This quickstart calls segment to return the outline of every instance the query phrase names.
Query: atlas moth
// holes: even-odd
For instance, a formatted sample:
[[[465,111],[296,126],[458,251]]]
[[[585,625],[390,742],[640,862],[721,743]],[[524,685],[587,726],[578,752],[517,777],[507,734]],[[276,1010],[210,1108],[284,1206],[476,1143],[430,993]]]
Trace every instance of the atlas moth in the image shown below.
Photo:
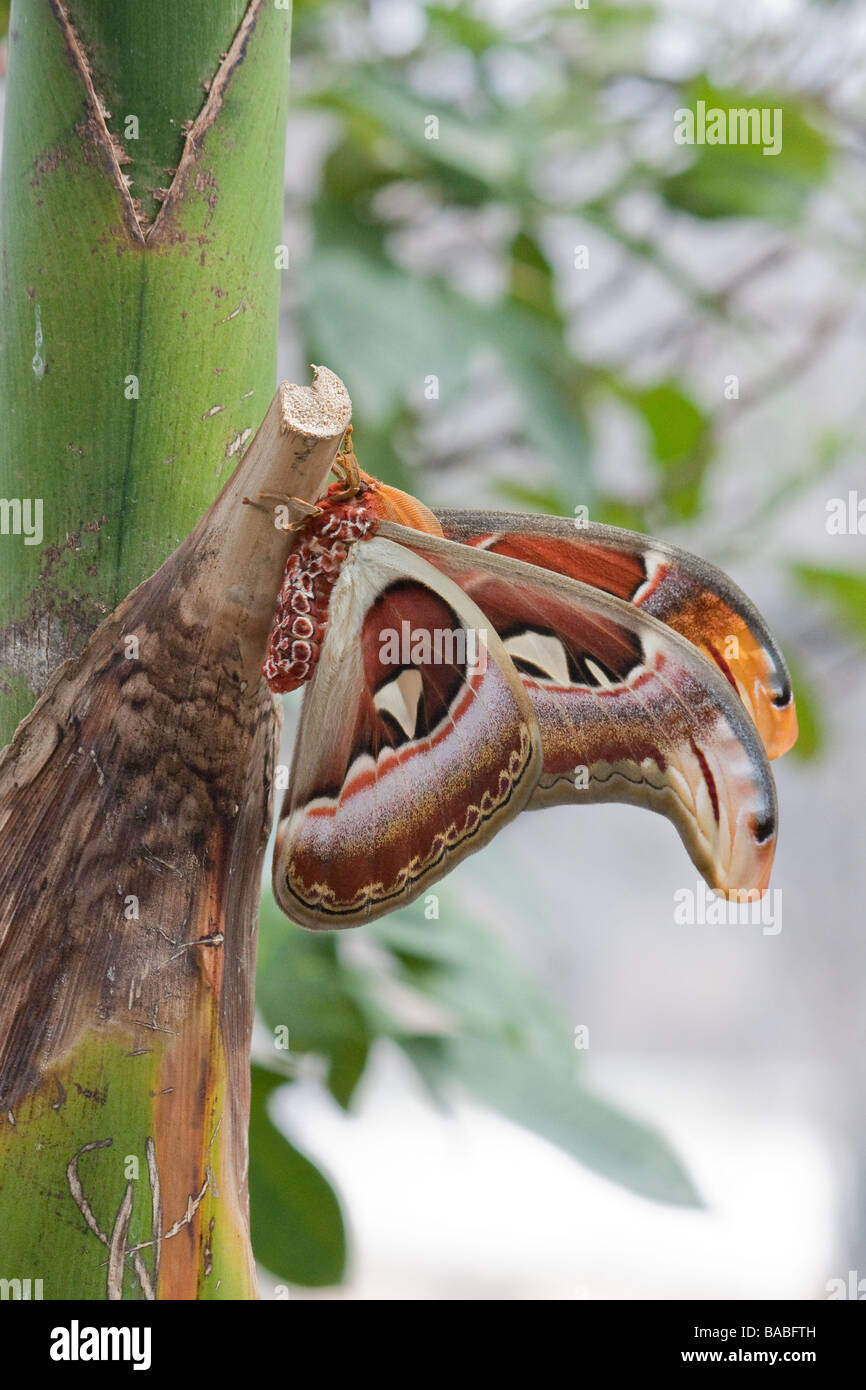
[[[316,504],[299,502],[298,540],[287,564],[262,671],[274,693],[306,686],[290,778],[275,848],[273,886],[277,902],[290,918],[309,929],[351,926],[388,912],[422,893],[521,811],[567,802],[625,801],[662,813],[674,823],[696,868],[724,896],[757,897],[767,889],[777,836],[777,803],[769,760],[785,752],[798,736],[794,700],[784,659],[758,610],[723,572],[681,549],[627,530],[563,518],[482,511],[436,510],[362,472],[351,448],[351,428],[333,469],[339,478]],[[452,636],[446,657],[434,636]]]

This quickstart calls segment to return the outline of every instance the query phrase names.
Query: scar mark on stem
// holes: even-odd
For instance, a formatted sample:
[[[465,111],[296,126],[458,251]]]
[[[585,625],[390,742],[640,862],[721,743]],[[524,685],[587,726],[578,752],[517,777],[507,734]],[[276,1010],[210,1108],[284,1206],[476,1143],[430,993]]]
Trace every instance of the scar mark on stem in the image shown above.
[[[132,1247],[132,1254],[147,1248],[151,1248],[159,1241],[167,1240],[175,1236],[191,1223],[208,1189],[210,1181],[210,1171],[209,1168],[199,1193],[188,1195],[187,1207],[183,1216],[177,1220],[165,1234]]]
[[[199,947],[217,947],[222,945],[225,939],[224,934],[219,931],[186,943],[158,968],[160,970],[164,968],[189,950]]]
[[[111,1239],[101,1230],[83,1188],[78,1172],[78,1163],[81,1156],[86,1153],[111,1147],[114,1139],[110,1138],[94,1141],[81,1147],[67,1164],[66,1173],[70,1193],[89,1230],[109,1251],[106,1298],[110,1300],[122,1299],[123,1262],[127,1254],[132,1255],[134,1267],[147,1301],[155,1301],[154,1289],[148,1270],[136,1247],[127,1250],[126,1241],[133,1204],[133,1183],[129,1182],[115,1217]],[[147,1164],[150,1172],[150,1157]]]
[[[94,1101],[97,1105],[104,1105],[107,1099],[108,1085],[103,1092],[98,1091],[100,1090],[83,1087],[77,1082],[74,1083],[79,1095],[88,1100]]]
[[[37,380],[41,380],[45,374],[45,360],[42,354],[43,340],[43,332],[41,318],[41,306],[37,303],[35,307],[35,335],[34,339],[35,351],[32,360],[32,368]]]
[[[116,1216],[109,1245],[109,1255],[106,1296],[108,1301],[121,1301],[123,1296],[124,1263],[126,1252],[126,1239],[133,1207],[133,1183],[129,1181]]]
[[[252,433],[251,427],[237,432],[227,444],[225,450],[225,457],[228,459],[239,453],[243,448]]]
[[[176,866],[160,858],[151,851],[146,845],[142,844],[140,848],[141,857],[154,866],[158,866],[158,870],[166,869],[180,878],[184,877],[183,871]]]
[[[153,1268],[153,1280],[155,1287],[158,1283],[158,1279],[161,1255],[163,1212],[159,1171],[156,1159],[155,1143],[152,1137],[148,1137],[146,1141],[146,1153],[152,1196],[152,1228],[154,1253]]]
[[[148,1022],[143,1020],[131,1020],[135,1026],[142,1026],[154,1031],[167,1034],[173,1036],[178,1036],[177,1031],[158,1025],[156,1021],[156,1016],[158,1009],[158,1002],[154,1009],[152,1021]]]
[[[215,1225],[215,1217],[212,1216],[208,1224],[208,1233],[204,1247],[204,1257],[203,1272],[205,1277],[209,1277],[213,1269],[212,1246],[213,1233]]]
[[[166,1234],[166,1239],[178,1234],[183,1227],[191,1223],[207,1191],[209,1184],[209,1178],[207,1174],[199,1192],[196,1196],[189,1195],[185,1214],[174,1224]]]

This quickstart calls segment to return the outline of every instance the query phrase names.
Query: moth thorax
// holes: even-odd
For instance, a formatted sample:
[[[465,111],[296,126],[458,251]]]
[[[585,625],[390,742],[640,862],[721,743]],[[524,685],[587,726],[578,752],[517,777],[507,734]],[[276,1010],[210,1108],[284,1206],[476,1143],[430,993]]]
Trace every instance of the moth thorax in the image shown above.
[[[347,547],[375,530],[375,520],[364,505],[352,503],[328,509],[310,525],[288,559],[261,671],[274,693],[286,693],[298,688],[312,677],[319,657],[327,623],[331,594],[348,552]]]

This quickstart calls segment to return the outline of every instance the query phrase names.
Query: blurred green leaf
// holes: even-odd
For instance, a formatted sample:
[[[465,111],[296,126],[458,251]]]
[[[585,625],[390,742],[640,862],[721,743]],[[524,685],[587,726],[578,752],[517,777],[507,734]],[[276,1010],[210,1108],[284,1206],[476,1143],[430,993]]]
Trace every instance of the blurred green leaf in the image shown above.
[[[452,40],[460,47],[476,55],[483,53],[503,40],[501,32],[487,22],[472,15],[462,6],[451,8],[438,5],[427,5],[427,14],[434,31]]]
[[[642,504],[624,498],[612,496],[601,496],[596,499],[593,508],[593,520],[625,529],[645,533],[649,530],[645,509]]]
[[[328,1075],[328,1087],[335,1100],[346,1110],[364,1071],[369,1054],[369,1046],[366,1039],[349,1039],[335,1040],[331,1050],[331,1063]]]
[[[449,1067],[466,1087],[481,1100],[574,1156],[589,1168],[643,1196],[662,1202],[686,1206],[702,1206],[697,1192],[679,1158],[657,1132],[614,1109],[578,1085],[571,1071],[564,1065],[554,1068],[515,1048],[505,1047],[485,1039],[464,1037],[450,1041],[446,1052]]]
[[[519,421],[528,447],[556,472],[558,488],[567,487],[577,494],[575,500],[588,503],[592,497],[587,429],[583,410],[579,369],[564,346],[560,331],[517,302],[509,300],[487,311],[484,319],[485,339],[500,355],[510,384],[517,390]]]
[[[306,340],[317,361],[327,362],[345,381],[361,415],[374,426],[388,421],[412,399],[422,398],[427,377],[438,376],[440,399],[453,400],[462,392],[473,342],[478,339],[472,308],[443,288],[348,248],[321,249],[311,259],[307,269],[303,318]]]
[[[707,218],[744,216],[761,218],[771,222],[788,223],[800,218],[806,199],[826,177],[831,157],[827,139],[808,119],[806,105],[791,96],[765,92],[745,93],[735,89],[717,89],[702,78],[684,89],[680,107],[696,112],[699,100],[705,102],[705,110],[781,110],[781,149],[777,155],[765,155],[760,144],[708,144],[691,146],[694,160],[687,169],[662,181],[661,190],[669,204],[697,216]]]
[[[295,1054],[315,1053],[325,1058],[328,1066],[328,1086],[337,1101],[346,1108],[363,1071],[371,1039],[368,1023],[357,1002],[351,983],[338,960],[335,937],[308,933],[295,926],[279,910],[268,892],[263,899],[260,917],[256,999],[259,1010],[269,1028],[288,1027],[290,1053]]]
[[[523,230],[513,241],[510,250],[511,271],[510,276],[510,293],[512,300],[533,311],[562,331],[564,322],[557,304],[551,266],[537,241]]]
[[[473,304],[437,281],[410,274],[376,256],[366,255],[349,245],[320,247],[308,265],[302,314],[308,349],[314,360],[327,362],[346,382],[361,419],[380,431],[413,401],[422,401],[429,378],[436,377],[439,401],[454,401],[462,394],[471,363],[482,348],[496,354],[516,395],[519,423],[529,446],[573,486],[586,490],[587,444],[575,367],[562,348],[559,329],[511,299],[492,306]],[[375,473],[375,461],[364,458],[365,466]]]
[[[314,1165],[297,1150],[274,1126],[267,1112],[268,1098],[281,1085],[279,1077],[254,1064],[252,1068],[249,1181],[252,1241],[256,1258],[274,1275],[290,1283],[314,1288],[339,1283],[343,1276],[346,1256],[346,1239],[339,1203],[329,1183]]]
[[[316,104],[341,112],[357,128],[364,125],[371,135],[389,138],[403,154],[405,173],[418,175],[436,169],[442,177],[450,174],[450,193],[473,203],[494,187],[504,192],[519,181],[528,148],[526,124],[508,119],[507,113],[497,113],[495,119],[470,120],[441,101],[424,101],[379,69],[356,70],[350,81],[317,93]]]
[[[641,417],[648,431],[651,448],[651,456],[660,476],[659,499],[671,519],[679,521],[692,518],[700,511],[704,476],[710,455],[710,423],[706,415],[675,382],[666,382],[644,390],[621,386],[617,388],[619,394],[631,404]]]
[[[654,458],[660,465],[673,465],[696,449],[707,427],[706,416],[682,391],[675,383],[667,382],[645,390],[626,390],[624,394],[642,415],[650,432]]]
[[[497,490],[504,500],[517,504],[520,509],[533,513],[554,516],[568,515],[571,504],[571,498],[554,489],[537,489],[527,484],[523,484],[509,480],[502,480],[497,485]]]
[[[602,0],[602,3],[587,4],[586,15],[597,27],[614,29],[615,33],[626,28],[641,28],[647,30],[658,23],[659,11],[655,6],[638,2],[622,4],[615,0]],[[557,12],[570,19],[574,20],[574,6],[564,8]],[[580,11],[581,19],[584,14]]]
[[[455,1082],[480,1102],[554,1144],[592,1170],[639,1195],[672,1205],[699,1206],[703,1204],[684,1166],[667,1141],[653,1129],[625,1115],[593,1095],[577,1081],[573,1071],[563,1062],[553,1067],[515,1047],[483,1038],[465,1036],[445,1039],[414,1036],[403,1039],[403,1046],[436,1101],[444,1104],[454,1092]]]
[[[453,896],[440,890],[440,918],[429,922],[415,906],[391,915],[369,929],[394,956],[400,978],[440,1005],[452,1021],[450,1033],[428,1036],[395,1028],[394,1035],[434,1095],[443,1101],[453,1094],[455,1081],[488,1105],[554,1143],[591,1168],[642,1195],[676,1204],[695,1205],[699,1200],[685,1169],[659,1134],[594,1097],[581,1084],[570,1030],[551,1001],[491,935],[462,913]]]
[[[819,600],[829,607],[838,623],[862,640],[866,640],[866,573],[796,563],[791,566],[791,571],[801,586],[811,597]]]
[[[368,928],[369,934],[395,957],[395,975],[407,984],[422,990],[425,998],[436,1002],[451,1021],[452,1032],[477,1034],[525,1046],[539,1055],[555,1059],[570,1048],[568,1030],[554,1005],[489,931],[474,920],[444,886],[438,885],[440,918],[428,922],[418,904],[388,915]],[[414,963],[424,963],[428,968],[419,974]],[[398,1027],[394,1029],[397,1037],[405,1030]]]
[[[390,1037],[404,1050],[435,1097],[446,1101],[458,1083],[489,1105],[555,1143],[587,1165],[643,1195],[678,1204],[697,1201],[692,1185],[675,1156],[654,1132],[587,1093],[580,1082],[570,1029],[546,994],[486,929],[463,911],[455,896],[439,887],[439,918],[430,920],[419,902],[367,926],[364,937],[383,952],[374,964],[345,966],[340,959],[342,940],[302,932],[283,919],[269,900],[262,911],[258,1003],[269,1025],[289,1024],[291,1052],[317,1051],[330,1060],[330,1089],[346,1104],[375,1037]],[[403,1009],[416,992],[429,1019],[431,1003],[440,1025],[424,1033],[395,1012],[393,986],[399,983]],[[258,1068],[260,1086],[273,1088],[281,1078]]]
[[[369,471],[382,481],[417,496],[424,492],[423,482],[409,466],[398,444],[401,435],[411,429],[412,413],[408,407],[399,411],[384,422],[374,425],[366,418],[361,410],[354,410],[353,415],[354,430],[353,437],[355,451]]]
[[[808,679],[800,662],[791,658],[790,652],[786,650],[786,657],[795,697],[798,725],[798,738],[792,749],[793,756],[805,761],[813,758],[819,754],[824,744],[824,727],[817,694]]]

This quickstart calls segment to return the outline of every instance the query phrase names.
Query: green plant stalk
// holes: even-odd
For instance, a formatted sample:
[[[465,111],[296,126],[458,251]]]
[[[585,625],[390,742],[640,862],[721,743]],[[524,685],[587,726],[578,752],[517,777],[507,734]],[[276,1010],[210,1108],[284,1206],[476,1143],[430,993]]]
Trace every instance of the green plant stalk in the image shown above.
[[[352,411],[340,379],[319,368],[311,388],[280,386],[249,450],[204,517],[180,547],[101,624],[81,654],[59,668],[0,760],[0,1221],[0,1278],[41,1280],[47,1298],[237,1299],[254,1293],[247,1185],[253,980],[262,864],[270,826],[278,707],[259,674],[275,599],[296,534],[276,525],[266,507],[244,505],[259,494],[320,495]]]
[[[95,0],[24,0],[13,4],[0,208],[0,743],[7,741],[59,664],[82,651],[94,628],[185,538],[232,470],[270,401],[275,379],[289,14],[266,0],[150,0],[146,6]],[[216,1179],[199,1197],[204,1167],[231,1185],[221,1136],[207,1121],[224,1108],[229,1080],[246,1070],[244,1028],[233,1030],[229,1057],[219,1025],[220,991],[203,980],[179,1028],[106,1026],[101,1003],[70,1049],[43,1065],[28,1092],[4,1113],[0,1131],[0,1277],[45,1277],[47,1297],[247,1297],[254,1289],[241,1173],[239,1208],[216,1207]],[[145,1135],[182,1131],[169,1111],[167,1073],[185,1076],[195,1058],[208,1068],[208,1083],[192,1127],[204,1144],[194,1155],[179,1142],[155,1187]],[[133,1259],[130,1247],[179,1222],[160,1291],[150,1245]],[[71,992],[63,951],[46,963],[46,989]],[[195,1238],[196,1277],[180,1269],[180,1248]],[[167,1209],[166,1186],[190,1199],[191,1213]],[[247,955],[239,989],[252,996],[252,963]],[[173,935],[184,923],[165,920],[149,927]],[[137,1194],[125,1226],[124,1195],[132,1185]],[[7,976],[0,985],[13,993],[19,982]]]
[[[150,0],[146,6],[81,0],[65,8],[56,0],[27,0],[12,8],[7,109],[0,191],[0,497],[42,505],[42,536],[0,533],[0,742],[6,742],[58,663],[77,652],[106,613],[163,561],[202,515],[267,406],[275,383],[284,144],[290,15],[261,0],[246,7],[237,0]]]

